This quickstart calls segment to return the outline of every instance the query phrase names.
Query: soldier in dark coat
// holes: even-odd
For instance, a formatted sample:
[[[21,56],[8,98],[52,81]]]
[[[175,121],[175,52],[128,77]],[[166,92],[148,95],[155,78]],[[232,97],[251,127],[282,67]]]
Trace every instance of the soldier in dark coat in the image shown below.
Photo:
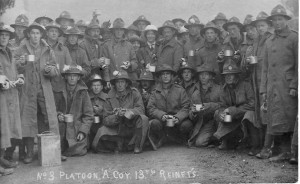
[[[221,12],[219,13],[218,13],[212,22],[214,23],[221,32],[221,36],[220,34],[219,37],[220,43],[223,43],[224,39],[228,36],[228,33],[225,29],[224,31],[223,25],[228,21],[225,14]]]
[[[189,113],[190,101],[186,92],[181,86],[173,82],[174,76],[176,73],[169,65],[163,65],[158,68],[157,72],[159,77],[161,81],[156,86],[150,97],[147,108],[150,120],[150,139],[155,145],[154,149],[159,148],[163,143],[166,137],[167,138],[186,143],[189,135],[193,127],[192,122],[188,118]],[[167,120],[168,122],[172,121],[173,126],[171,125],[167,125]]]
[[[291,136],[294,130],[298,109],[297,95],[298,83],[298,34],[294,31],[290,30],[287,24],[288,20],[292,18],[287,15],[286,11],[282,5],[278,5],[272,10],[271,15],[268,19],[271,20],[275,29],[275,34],[270,37],[266,42],[266,45],[264,57],[264,61],[262,67],[262,75],[260,88],[260,92],[263,96],[263,99],[267,101],[267,133],[275,136],[275,142],[279,150],[279,155],[269,159],[275,161],[282,161],[290,158]]]
[[[82,156],[87,153],[88,143],[88,136],[94,117],[93,109],[92,104],[90,98],[88,94],[88,88],[81,79],[82,75],[83,77],[82,68],[78,65],[66,65],[64,69],[62,74],[65,79],[65,83],[62,90],[54,93],[57,111],[57,115],[59,122],[62,152],[63,155],[68,157],[73,156]],[[73,116],[73,121],[65,121],[65,116]]]
[[[186,92],[188,96],[190,100],[192,96],[196,89],[196,80],[197,82],[196,77],[196,70],[195,70],[193,65],[188,63],[185,61],[181,63],[181,66],[178,72],[178,75],[180,79],[181,79],[180,84],[186,91]]]
[[[113,150],[117,153],[120,151],[129,150],[133,150],[134,154],[138,154],[142,152],[144,144],[149,127],[148,119],[145,115],[145,110],[142,98],[140,92],[135,88],[131,87],[132,83],[126,71],[114,71],[114,77],[111,81],[113,88],[109,91],[107,101],[108,106],[107,111],[104,116],[103,126],[99,129],[94,139],[92,146],[95,151],[99,151],[99,149],[111,149],[111,145],[113,145]],[[110,144],[110,147],[105,146]]]
[[[144,105],[146,108],[151,94],[154,89],[155,85],[155,82],[151,72],[150,72],[146,70],[142,72],[139,79],[138,80],[139,84],[138,88],[140,93],[142,95],[143,103],[144,101]],[[147,113],[146,111],[146,115],[148,115]]]

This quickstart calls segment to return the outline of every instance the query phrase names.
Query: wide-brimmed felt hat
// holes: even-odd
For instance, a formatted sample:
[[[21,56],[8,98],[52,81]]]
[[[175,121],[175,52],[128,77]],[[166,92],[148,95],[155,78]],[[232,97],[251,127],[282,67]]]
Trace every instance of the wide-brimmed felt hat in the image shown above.
[[[237,25],[239,28],[240,29],[244,28],[243,27],[243,26],[240,22],[240,21],[237,17],[233,17],[229,19],[228,22],[223,25],[223,29],[227,31],[228,26],[233,25]]]
[[[208,22],[203,29],[202,28],[200,32],[201,36],[205,35],[206,30],[211,29],[213,29],[219,36],[221,33],[221,32],[217,27],[214,22]]]
[[[52,28],[54,28],[58,29],[58,30],[60,34],[61,35],[65,34],[64,33],[62,29],[61,30],[61,26],[54,21],[50,22],[50,23],[45,26],[47,27],[45,27],[47,31]]]
[[[272,9],[271,14],[268,18],[270,20],[272,20],[274,16],[282,16],[286,18],[288,20],[289,20],[292,18],[288,15],[287,14],[286,9],[281,5],[280,4],[278,5]]]
[[[36,17],[35,22],[36,22],[40,24],[40,23],[42,19],[46,19],[50,22],[51,22],[54,20],[46,16],[42,16],[37,18]]]
[[[174,24],[171,20],[166,20],[168,21],[165,21],[163,25],[159,28],[158,27],[158,31],[161,35],[163,30],[165,28],[170,28],[174,30],[176,34],[178,31]]]
[[[148,81],[154,81],[153,74],[149,71],[143,71],[140,75],[139,79],[136,81],[143,81],[141,80]]]
[[[268,23],[270,25],[272,25],[272,21],[271,21],[268,19],[269,15],[263,11],[261,12],[257,15],[256,20],[255,19],[252,23],[252,25],[256,26],[256,23],[260,21],[264,21]]]
[[[8,32],[10,34],[10,38],[8,39],[12,39],[15,38],[15,32],[14,28],[8,25],[1,25],[0,28],[0,32]]]
[[[146,22],[147,25],[150,25],[151,23],[152,22],[148,21],[144,15],[142,15],[138,17],[133,23],[133,25],[137,26],[138,24],[138,22],[142,21]]]
[[[89,79],[87,84],[90,88],[92,84],[92,83],[96,81],[100,81],[104,87],[106,85],[106,81],[103,80],[101,76],[97,74],[93,74]]]
[[[128,32],[129,31],[135,31],[139,37],[141,35],[141,31],[139,31],[139,30],[136,26],[132,24],[131,26],[130,24],[129,28],[128,26],[126,31]]]
[[[10,25],[13,29],[14,28],[17,26],[21,26],[27,28],[28,28],[29,24],[29,20],[27,16],[23,14],[22,14],[18,16],[17,17],[15,21],[15,23]]]
[[[229,60],[227,60],[224,65],[223,67],[223,71],[222,74],[237,74],[241,73],[241,70],[240,69],[235,62],[231,59]]]
[[[188,20],[187,24],[183,26],[186,26],[184,27],[188,29],[192,26],[198,26],[202,29],[204,26],[205,25],[201,23],[199,18],[195,15],[192,15]]]
[[[63,71],[62,71],[61,75],[64,76],[68,74],[79,74],[77,75],[83,76],[83,71],[81,66],[77,65],[64,65]]]
[[[45,35],[46,31],[45,27],[35,22],[34,21],[31,25],[30,24],[26,30],[24,30],[24,34],[27,38],[27,34],[33,29],[37,29],[40,30],[40,31],[43,37]]]
[[[77,26],[73,26],[69,28],[64,32],[65,37],[67,37],[69,35],[77,35],[79,39],[80,38],[83,38],[83,34]]]
[[[249,14],[247,15],[246,16],[243,23],[243,31],[245,31],[247,26],[253,26],[252,22],[254,21],[253,18],[253,16]]]
[[[181,18],[176,18],[171,21],[175,24],[177,22],[183,22],[181,23],[186,24],[186,21]]]
[[[92,20],[89,24],[85,30],[85,34],[88,35],[89,30],[94,29],[99,29],[100,31],[100,35],[101,33],[101,28],[99,24],[96,20]]]
[[[226,22],[228,21],[224,13],[220,12],[221,13],[218,13],[214,19],[212,21],[213,23],[214,21],[215,25],[217,20],[222,20]]]
[[[167,71],[171,72],[173,75],[176,75],[176,71],[169,65],[165,64],[160,64],[162,65],[158,65],[156,69],[155,74],[159,76],[162,72]]]
[[[67,11],[63,11],[55,21],[59,24],[61,23],[59,22],[63,19],[66,19],[71,21],[73,24],[75,21],[71,16],[71,14]]]
[[[184,60],[181,64],[181,65],[177,73],[180,75],[182,74],[180,73],[182,73],[184,69],[188,69],[192,71],[194,74],[196,72],[195,68],[192,64],[185,61]]]
[[[113,79],[110,80],[111,84],[112,84],[114,85],[116,81],[116,80],[121,79],[125,79],[128,83],[130,86],[132,83],[132,82],[129,77],[127,72],[123,70],[119,71],[118,72],[117,70],[113,72]]]
[[[216,75],[216,71],[215,73],[213,66],[210,64],[205,63],[197,67],[196,72],[199,74],[203,72],[208,72],[214,74],[212,75]]]
[[[115,19],[113,23],[113,27],[109,29],[112,31],[115,29],[123,29],[124,31],[128,30],[125,28],[125,22],[122,20],[124,19],[119,18]]]
[[[88,26],[84,20],[78,20],[75,25],[75,26],[79,27],[83,27],[87,28]]]

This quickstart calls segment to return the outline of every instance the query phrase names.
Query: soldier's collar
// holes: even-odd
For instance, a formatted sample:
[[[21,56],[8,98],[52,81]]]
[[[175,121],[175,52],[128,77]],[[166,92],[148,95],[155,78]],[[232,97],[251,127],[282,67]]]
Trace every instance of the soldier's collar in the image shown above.
[[[281,31],[279,31],[275,30],[275,35],[278,36],[283,37],[287,37],[291,32],[291,31],[288,26],[286,28]]]

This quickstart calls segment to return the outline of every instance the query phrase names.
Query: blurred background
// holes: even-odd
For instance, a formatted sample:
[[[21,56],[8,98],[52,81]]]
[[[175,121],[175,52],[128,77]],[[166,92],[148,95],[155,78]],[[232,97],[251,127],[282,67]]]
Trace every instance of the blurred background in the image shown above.
[[[161,26],[165,20],[176,18],[182,18],[186,20],[193,14],[199,17],[201,22],[206,23],[214,18],[218,12],[223,12],[229,18],[236,15],[243,23],[246,14],[252,14],[255,18],[260,11],[264,11],[269,14],[274,7],[278,4],[282,4],[286,7],[288,12],[295,20],[291,21],[297,26],[298,22],[298,11],[299,9],[298,0],[99,0],[18,0],[0,0],[0,20],[7,24],[13,23],[18,15],[22,13],[26,14],[29,18],[31,23],[36,17],[46,15],[54,19],[58,17],[61,12],[65,10],[69,11],[75,20],[83,19],[85,21],[90,21],[92,17],[92,12],[96,9],[100,10],[101,14],[99,18],[101,25],[103,21],[111,20],[111,22],[116,18],[121,17],[125,22],[126,27],[130,25],[139,15],[145,15],[147,19],[157,26]]]

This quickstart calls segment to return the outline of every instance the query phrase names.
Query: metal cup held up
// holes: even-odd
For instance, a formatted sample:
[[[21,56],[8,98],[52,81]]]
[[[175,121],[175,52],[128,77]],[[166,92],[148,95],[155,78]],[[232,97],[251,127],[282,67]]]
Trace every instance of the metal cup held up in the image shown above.
[[[154,65],[149,65],[149,71],[151,72],[155,72],[156,68],[156,66]]]
[[[34,62],[35,60],[35,55],[27,55],[26,58],[26,60],[30,62]]]
[[[65,114],[64,117],[64,121],[67,123],[71,123],[75,120],[74,119],[72,114]]]
[[[227,57],[232,57],[233,55],[233,51],[231,50],[225,50],[224,52],[224,56]]]
[[[1,75],[0,76],[0,83],[1,85],[5,84],[7,78],[5,77],[7,76]]]
[[[232,116],[228,113],[227,112],[224,118],[224,122],[230,123],[231,121],[232,123]]]
[[[174,119],[172,118],[168,118],[166,124],[167,127],[174,127],[175,125]]]
[[[189,56],[194,56],[194,50],[189,50]]]
[[[204,106],[201,104],[195,104],[196,111],[200,112],[200,111],[204,109]]]
[[[100,124],[100,117],[98,116],[94,116],[94,123],[98,124],[99,122]]]
[[[105,65],[109,66],[107,65],[110,65],[110,59],[106,58],[105,59],[104,61]]]
[[[128,119],[132,119],[132,118],[134,114],[131,110],[126,110],[125,114],[123,115]]]

